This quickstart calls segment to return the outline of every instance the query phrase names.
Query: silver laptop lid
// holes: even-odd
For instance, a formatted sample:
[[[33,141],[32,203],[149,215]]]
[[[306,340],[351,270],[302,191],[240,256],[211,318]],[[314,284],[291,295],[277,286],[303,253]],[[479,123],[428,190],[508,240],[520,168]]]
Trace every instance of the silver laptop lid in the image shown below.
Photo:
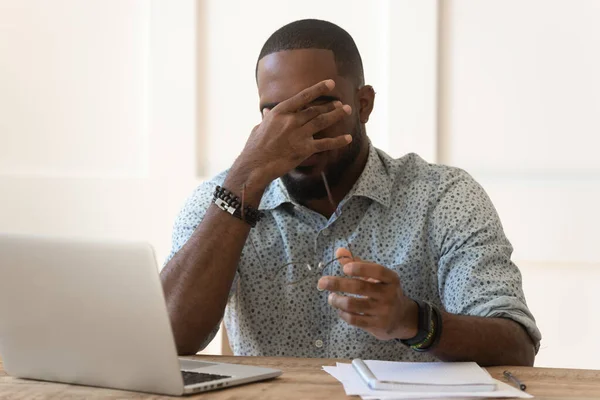
[[[183,385],[175,347],[152,248],[148,244],[133,243],[89,242],[33,237],[0,235],[0,355],[6,370],[11,376],[176,395],[183,393]]]

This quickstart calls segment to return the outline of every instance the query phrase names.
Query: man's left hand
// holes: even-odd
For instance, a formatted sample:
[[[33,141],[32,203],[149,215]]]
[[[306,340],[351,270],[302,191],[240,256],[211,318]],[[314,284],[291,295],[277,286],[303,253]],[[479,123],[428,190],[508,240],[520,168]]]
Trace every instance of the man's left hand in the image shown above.
[[[336,251],[336,255],[343,267],[343,272],[350,277],[323,276],[318,283],[318,289],[331,291],[328,300],[329,304],[337,309],[339,316],[349,324],[363,329],[381,340],[388,340],[396,338],[403,339],[413,338],[417,333],[418,309],[416,303],[404,295],[397,273],[383,266],[373,263],[364,261],[352,256],[349,250],[341,248]],[[356,297],[342,295],[337,292],[362,296]]]

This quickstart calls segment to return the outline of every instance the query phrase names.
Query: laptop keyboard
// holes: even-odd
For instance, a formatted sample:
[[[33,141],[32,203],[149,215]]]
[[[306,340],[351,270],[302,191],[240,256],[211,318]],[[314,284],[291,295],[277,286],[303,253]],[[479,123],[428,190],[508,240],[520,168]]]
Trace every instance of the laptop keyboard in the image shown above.
[[[185,386],[197,384],[217,380],[227,378],[231,378],[231,376],[226,376],[213,374],[201,373],[186,371],[181,371],[183,379],[184,385]]]

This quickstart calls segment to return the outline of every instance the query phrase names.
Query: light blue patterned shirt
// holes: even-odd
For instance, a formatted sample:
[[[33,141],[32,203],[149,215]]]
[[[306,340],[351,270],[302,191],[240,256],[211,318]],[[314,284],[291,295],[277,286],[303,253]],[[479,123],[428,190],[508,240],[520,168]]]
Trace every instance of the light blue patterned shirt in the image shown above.
[[[247,240],[240,259],[225,314],[225,322],[232,350],[237,355],[284,356],[429,361],[436,360],[431,354],[414,352],[397,341],[382,341],[340,319],[327,301],[328,292],[317,291],[318,273],[295,285],[285,285],[286,280],[298,276],[300,268],[291,266],[276,275],[277,267],[291,261],[308,261],[315,267],[319,262],[333,260],[336,248],[350,246],[354,255],[390,268],[398,274],[405,294],[409,297],[428,301],[451,313],[485,317],[509,318],[523,325],[538,348],[541,335],[525,302],[520,272],[511,259],[512,248],[504,233],[496,211],[482,188],[465,172],[456,168],[429,164],[413,153],[395,160],[371,145],[365,169],[352,189],[337,207],[340,214],[327,218],[295,202],[279,179],[271,183],[263,197],[259,208],[267,214],[250,233],[259,256]],[[175,222],[171,258],[186,242],[201,221],[212,200],[215,185],[221,185],[226,176],[225,172],[200,185],[188,200]],[[336,261],[326,271],[326,275],[344,275]],[[218,330],[215,328],[206,346]]]

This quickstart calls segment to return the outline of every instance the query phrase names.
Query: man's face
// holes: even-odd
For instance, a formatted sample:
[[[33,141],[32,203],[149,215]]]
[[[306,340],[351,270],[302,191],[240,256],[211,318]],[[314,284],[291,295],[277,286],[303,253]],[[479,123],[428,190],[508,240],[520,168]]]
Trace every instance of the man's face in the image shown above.
[[[338,100],[352,107],[352,114],[345,117],[334,124],[314,135],[315,138],[334,137],[350,133],[354,140],[344,148],[318,153],[281,178],[292,196],[299,201],[326,197],[326,191],[321,179],[321,171],[325,172],[329,185],[334,187],[338,184],[347,169],[355,160],[364,142],[364,133],[358,117],[358,102],[356,98],[357,89],[351,81],[338,75],[333,52],[320,49],[303,49],[277,52],[264,57],[258,63],[257,79],[261,110],[265,104],[279,103],[293,96],[302,90],[326,79],[333,79],[337,85],[326,97],[318,99],[309,105],[316,105],[331,101]]]

